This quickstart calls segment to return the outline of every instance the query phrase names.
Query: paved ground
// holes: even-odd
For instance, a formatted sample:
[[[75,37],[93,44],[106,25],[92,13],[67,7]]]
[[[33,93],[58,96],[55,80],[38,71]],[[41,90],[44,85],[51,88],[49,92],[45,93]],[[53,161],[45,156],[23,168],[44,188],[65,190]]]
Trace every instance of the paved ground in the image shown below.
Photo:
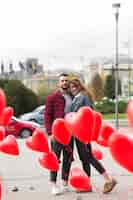
[[[3,179],[4,185],[4,196],[3,200],[30,200],[28,199],[35,200],[66,200],[70,199],[73,200],[124,200],[133,199],[133,178],[132,174],[128,172],[124,169],[119,166],[112,158],[107,148],[101,147],[98,145],[92,145],[101,149],[104,158],[102,162],[111,175],[117,179],[119,183],[116,187],[111,193],[107,195],[103,195],[102,192],[104,181],[102,177],[92,168],[92,178],[93,192],[84,194],[77,194],[74,192],[70,192],[60,196],[54,197],[50,194],[50,185],[48,179],[48,171],[40,167],[37,160],[39,153],[33,152],[26,148],[25,143],[23,139],[19,139],[18,141],[20,149],[21,155],[17,158],[5,154],[1,154],[0,164],[1,168],[1,175]],[[72,165],[80,167],[80,162],[75,154],[76,160]],[[17,192],[12,192],[13,186],[17,186],[20,190]],[[130,132],[126,128],[125,132]],[[130,131],[131,135],[132,133],[131,129]]]

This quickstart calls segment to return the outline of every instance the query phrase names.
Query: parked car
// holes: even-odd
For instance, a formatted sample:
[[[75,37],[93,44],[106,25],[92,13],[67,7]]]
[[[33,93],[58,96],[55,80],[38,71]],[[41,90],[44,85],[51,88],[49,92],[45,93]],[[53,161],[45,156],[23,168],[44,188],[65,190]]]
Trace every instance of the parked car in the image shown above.
[[[40,125],[34,122],[27,122],[19,119],[13,116],[11,119],[11,120],[7,126],[5,128],[5,132],[6,136],[11,134],[12,135],[16,136],[17,137],[26,138],[32,135],[33,131],[37,128],[40,128]]]
[[[44,125],[44,115],[45,105],[42,105],[38,107],[31,112],[27,113],[25,113],[19,117],[21,119],[25,121],[33,121],[41,125]]]

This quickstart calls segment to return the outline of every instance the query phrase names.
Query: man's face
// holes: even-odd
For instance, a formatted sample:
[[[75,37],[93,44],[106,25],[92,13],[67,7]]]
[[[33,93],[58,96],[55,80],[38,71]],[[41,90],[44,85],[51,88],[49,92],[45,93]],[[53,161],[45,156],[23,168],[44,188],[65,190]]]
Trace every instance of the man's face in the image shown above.
[[[59,87],[64,90],[67,90],[69,87],[69,81],[68,76],[61,76],[59,79]]]

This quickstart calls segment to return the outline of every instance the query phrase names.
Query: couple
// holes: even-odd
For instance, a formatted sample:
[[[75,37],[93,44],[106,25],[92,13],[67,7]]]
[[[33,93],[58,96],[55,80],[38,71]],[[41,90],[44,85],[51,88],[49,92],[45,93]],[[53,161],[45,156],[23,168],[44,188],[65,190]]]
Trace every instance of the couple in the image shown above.
[[[61,152],[63,153],[62,170],[62,186],[61,188],[57,186],[56,182],[57,178],[57,172],[50,171],[50,179],[52,187],[52,193],[53,195],[57,195],[62,193],[68,190],[68,179],[71,166],[73,159],[73,150],[74,142],[75,142],[80,160],[81,160],[83,169],[85,171],[89,178],[90,178],[91,174],[90,169],[90,164],[104,177],[105,181],[103,192],[103,193],[107,193],[111,191],[117,183],[115,179],[108,175],[108,174],[104,168],[99,161],[94,158],[92,154],[91,144],[90,143],[86,145],[80,141],[76,138],[72,138],[68,146],[65,146],[57,141],[55,139],[51,133],[52,126],[53,122],[56,118],[64,118],[65,115],[70,112],[77,112],[80,107],[84,106],[88,106],[92,107],[92,97],[89,91],[86,90],[86,89],[79,79],[75,78],[70,81],[69,82],[69,78],[68,74],[62,73],[59,77],[58,88],[57,90],[47,97],[45,107],[46,105],[45,114],[45,125],[47,132],[50,137],[51,143],[51,147],[57,156],[57,157],[60,161]],[[76,191],[79,192],[81,191]]]

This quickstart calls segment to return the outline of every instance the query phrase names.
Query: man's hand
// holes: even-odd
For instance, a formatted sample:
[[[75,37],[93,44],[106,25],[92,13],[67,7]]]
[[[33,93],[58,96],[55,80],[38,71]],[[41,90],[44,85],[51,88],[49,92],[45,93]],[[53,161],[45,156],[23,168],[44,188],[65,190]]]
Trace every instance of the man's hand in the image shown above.
[[[51,141],[54,141],[55,139],[53,134],[51,134],[49,138],[50,138]]]

